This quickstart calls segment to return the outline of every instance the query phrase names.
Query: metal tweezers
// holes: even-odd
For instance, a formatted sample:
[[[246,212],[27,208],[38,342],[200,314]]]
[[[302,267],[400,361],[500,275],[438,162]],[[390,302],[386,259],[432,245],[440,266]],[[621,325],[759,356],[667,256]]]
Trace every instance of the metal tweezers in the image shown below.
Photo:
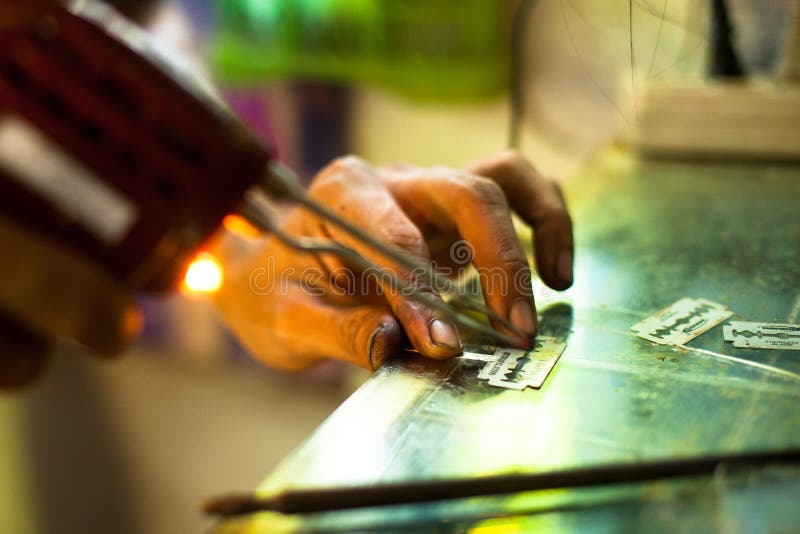
[[[360,269],[377,269],[390,286],[390,290],[397,291],[431,309],[440,317],[462,328],[488,337],[503,346],[516,345],[518,340],[475,318],[470,312],[484,315],[496,326],[501,326],[523,339],[529,335],[486,306],[461,294],[453,281],[435,271],[430,265],[399,248],[380,241],[312,199],[298,182],[290,170],[277,162],[272,162],[265,177],[259,185],[248,192],[240,213],[263,232],[268,232],[291,248],[308,253],[337,255],[351,265]],[[377,265],[354,250],[335,241],[316,238],[292,236],[281,229],[272,213],[273,209],[268,197],[277,200],[291,200],[303,206],[311,212],[346,232],[371,249],[403,269],[421,274],[427,287],[438,288],[447,302],[434,297],[428,289],[423,289],[412,283]]]

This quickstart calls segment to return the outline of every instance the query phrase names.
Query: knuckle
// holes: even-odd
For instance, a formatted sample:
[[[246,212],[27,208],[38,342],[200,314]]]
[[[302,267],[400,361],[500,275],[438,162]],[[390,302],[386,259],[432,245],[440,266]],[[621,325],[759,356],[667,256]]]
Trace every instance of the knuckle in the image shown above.
[[[527,260],[524,254],[520,249],[515,237],[500,237],[497,242],[496,250],[493,251],[498,264],[508,271],[515,272],[528,267]]]
[[[464,174],[450,167],[440,165],[436,165],[427,170],[434,176],[439,176],[448,178],[452,179],[457,178],[462,174]],[[424,168],[420,170],[424,172]]]
[[[410,168],[406,174],[406,178],[413,180],[420,184],[435,183],[458,188],[463,185],[463,173],[448,167],[442,166],[434,166],[425,168],[419,167]]]
[[[569,214],[559,185],[554,181],[548,179],[547,183],[552,190],[552,194],[544,195],[540,196],[533,214],[534,224],[543,225],[557,224],[571,226],[571,219]]]
[[[363,311],[350,314],[339,324],[339,339],[345,343],[345,349],[354,359],[364,350],[359,344],[362,340],[358,334],[362,329],[370,327],[369,314],[365,309]]]
[[[464,181],[464,187],[462,191],[467,201],[491,207],[496,207],[507,208],[507,200],[500,186],[492,180],[478,176],[468,176]]]
[[[496,230],[489,235],[487,241],[489,246],[475,251],[479,264],[492,265],[498,267],[508,272],[514,272],[528,267],[527,258],[523,250],[518,237],[514,231]]]
[[[507,174],[514,175],[518,175],[529,170],[530,166],[528,160],[518,151],[514,149],[509,149],[502,152],[497,160],[497,164],[501,171],[505,171]]]
[[[367,164],[362,160],[355,156],[344,156],[334,160],[326,166],[323,170],[319,172],[310,185],[309,190],[312,194],[319,194],[340,191],[342,187],[347,187],[353,184],[356,180],[364,171],[368,170]]]
[[[358,157],[353,155],[345,155],[335,159],[322,171],[338,172],[352,170],[363,169],[367,166],[365,161]]]
[[[309,187],[309,193],[312,197],[319,198],[325,196],[330,193],[336,193],[339,189],[345,185],[345,177],[341,173],[335,172],[329,172],[323,171],[314,178]]]
[[[398,208],[394,202],[388,199],[381,201],[373,202],[372,206],[370,227],[377,237],[384,242],[395,246],[419,257],[428,258],[428,250],[421,232]]]
[[[571,217],[562,204],[555,202],[550,202],[540,207],[535,222],[542,225],[546,224],[548,225],[571,226]]]
[[[524,163],[528,161],[518,150],[514,149],[506,149],[500,153],[500,160],[509,164],[515,164]]]
[[[423,238],[418,229],[409,225],[403,225],[391,228],[384,231],[384,236],[385,241],[410,253],[418,257],[428,258],[428,250]]]

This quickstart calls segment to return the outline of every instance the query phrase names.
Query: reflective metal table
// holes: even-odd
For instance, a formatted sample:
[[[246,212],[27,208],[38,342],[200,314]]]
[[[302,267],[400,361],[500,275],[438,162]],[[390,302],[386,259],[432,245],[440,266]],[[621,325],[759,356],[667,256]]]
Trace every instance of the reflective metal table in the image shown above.
[[[639,162],[615,151],[600,156],[582,175],[569,183],[567,192],[576,226],[576,277],[573,289],[560,295],[537,285],[541,333],[568,338],[568,347],[541,389],[514,391],[494,388],[477,379],[479,363],[458,359],[438,363],[402,354],[379,370],[264,482],[257,492],[265,496],[288,488],[325,487],[526,472],[687,456],[800,447],[800,351],[739,349],[724,341],[719,325],[682,347],[659,346],[635,337],[629,329],[635,322],[687,295],[728,305],[737,320],[797,322],[800,314],[800,168]],[[264,512],[220,522],[220,532],[270,532],[278,530],[474,530],[542,529],[564,531],[672,530],[797,531],[800,527],[800,469],[790,465],[771,465],[741,473],[716,472],[715,476],[582,489],[541,491],[502,496],[292,516]]]

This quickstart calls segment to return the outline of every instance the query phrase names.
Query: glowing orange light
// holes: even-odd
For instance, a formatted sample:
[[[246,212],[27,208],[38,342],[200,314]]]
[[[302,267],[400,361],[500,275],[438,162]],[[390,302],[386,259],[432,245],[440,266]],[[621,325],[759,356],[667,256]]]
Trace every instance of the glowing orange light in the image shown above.
[[[244,218],[238,215],[231,214],[224,217],[223,221],[223,225],[225,229],[240,236],[252,238],[257,238],[261,236],[261,232],[251,224]]]
[[[214,256],[206,252],[202,252],[191,262],[184,276],[184,289],[190,293],[201,293],[208,294],[216,292],[221,287],[223,280],[223,274],[222,267]]]

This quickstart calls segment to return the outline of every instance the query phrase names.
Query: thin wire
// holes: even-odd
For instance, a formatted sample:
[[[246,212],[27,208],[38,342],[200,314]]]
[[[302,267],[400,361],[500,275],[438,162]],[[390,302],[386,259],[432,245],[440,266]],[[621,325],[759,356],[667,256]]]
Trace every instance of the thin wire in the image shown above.
[[[507,323],[505,319],[501,318],[491,310],[473,302],[467,304],[462,301],[449,305],[414,285],[388,272],[365,258],[357,252],[337,242],[305,237],[296,238],[286,233],[275,224],[268,211],[267,204],[256,192],[247,195],[241,211],[244,216],[262,230],[270,233],[290,248],[308,253],[321,254],[334,254],[360,269],[376,269],[386,274],[386,279],[392,284],[389,290],[396,291],[438,312],[442,317],[462,327],[488,336],[504,345],[514,345],[517,340],[479,321],[465,313],[461,313],[458,308],[468,308],[477,311],[492,318],[498,317],[498,322]],[[408,258],[397,258],[397,253],[381,243],[376,250],[399,263]],[[509,323],[511,331],[519,335],[519,330]],[[310,203],[319,206],[309,199],[305,199]],[[527,339],[527,334],[521,333]]]
[[[578,48],[569,24],[565,8],[564,0],[561,0],[560,5],[563,20],[568,37],[581,65],[581,66],[589,80],[598,92],[603,96],[626,123],[630,124],[629,120],[611,97],[600,85],[591,74],[591,73],[585,61]]]
[[[691,31],[683,21],[674,19],[663,14],[660,19],[662,21],[681,30],[686,34],[690,34],[699,39],[704,40],[708,40],[708,36],[699,31]],[[635,2],[644,12],[653,16],[658,16],[658,12],[647,2],[634,0]]]
[[[668,0],[664,0],[663,5],[662,12],[653,53],[646,77],[646,79],[649,79],[652,73],[657,53],[659,46],[663,28],[668,2]]]
[[[363,244],[410,271],[424,275],[431,287],[441,290],[450,298],[450,303],[465,309],[469,309],[486,316],[497,325],[501,325],[521,338],[528,339],[530,335],[514,325],[507,319],[499,315],[489,308],[462,295],[454,282],[434,271],[430,265],[400,249],[380,241],[309,197],[304,189],[293,178],[291,171],[278,164],[272,163],[269,170],[271,174],[263,183],[265,189],[274,191],[275,181],[282,181],[283,194],[294,200],[316,215],[340,228],[357,239]]]
[[[572,13],[573,12],[582,24],[599,35],[604,38],[610,38],[607,30],[602,29],[602,27],[592,21],[573,0],[566,0],[566,4]]]
[[[468,316],[457,313],[441,301],[432,297],[418,288],[400,278],[387,273],[387,278],[393,286],[390,290],[397,291],[438,312],[445,319],[465,328],[484,334],[504,344],[513,344],[515,340]],[[325,241],[312,238],[295,238],[277,228],[273,228],[270,233],[287,246],[307,253],[324,254],[333,254],[363,269],[379,268],[378,266],[366,260],[359,254],[351,249],[332,241]]]

